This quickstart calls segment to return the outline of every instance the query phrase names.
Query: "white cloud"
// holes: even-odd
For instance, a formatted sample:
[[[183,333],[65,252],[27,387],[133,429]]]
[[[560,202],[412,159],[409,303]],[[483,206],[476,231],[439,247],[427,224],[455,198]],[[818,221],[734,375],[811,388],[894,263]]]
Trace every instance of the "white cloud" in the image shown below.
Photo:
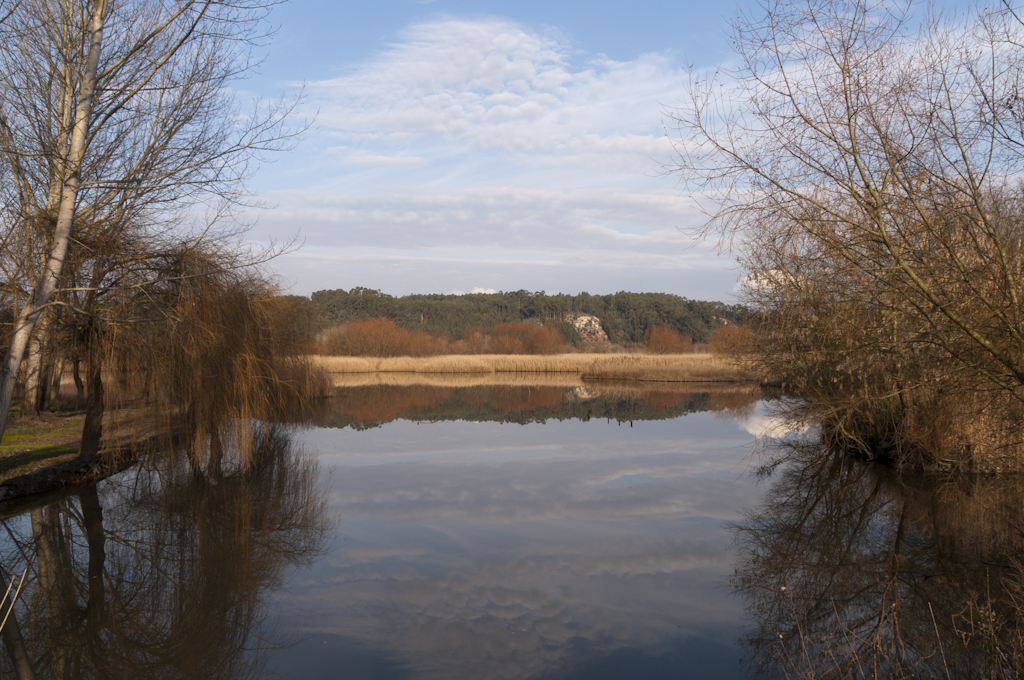
[[[279,231],[287,224],[302,225],[304,236],[318,245],[345,247],[369,246],[410,249],[448,249],[468,246],[537,249],[570,248],[575,251],[606,249],[661,253],[671,250],[680,253],[693,242],[678,231],[677,227],[695,225],[701,216],[672,190],[635,191],[612,188],[601,190],[553,191],[507,187],[441,191],[407,186],[401,190],[382,194],[337,194],[307,191],[275,192],[281,206],[263,218],[268,230]]]
[[[493,294],[497,292],[495,289],[491,288],[474,287],[471,291],[471,293],[476,294]]]
[[[340,77],[309,84],[310,107],[319,110],[317,124],[323,131],[357,145],[408,144],[430,138],[467,150],[496,150],[530,155],[596,158],[621,165],[624,157],[647,162],[653,155],[665,159],[672,150],[661,129],[661,103],[678,100],[682,81],[677,65],[664,54],[648,54],[624,63],[600,57],[578,67],[572,64],[572,48],[564,37],[553,31],[540,32],[503,18],[471,20],[447,19],[411,26],[386,50]]]
[[[318,111],[317,131],[308,138],[301,168],[285,176],[268,192],[279,208],[262,216],[252,236],[265,241],[280,234],[301,233],[305,246],[301,255],[280,261],[285,279],[296,283],[297,293],[335,286],[373,285],[394,293],[485,289],[570,291],[663,290],[689,296],[722,299],[734,285],[735,273],[709,278],[710,268],[723,272],[732,262],[679,232],[705,219],[670,181],[657,177],[674,152],[662,129],[662,109],[681,97],[683,82],[677,63],[667,54],[650,53],[625,62],[598,57],[582,61],[564,36],[553,30],[537,30],[502,18],[466,19],[451,18],[410,26],[388,47],[333,79],[314,82],[307,89],[309,107]]]
[[[426,163],[425,159],[414,156],[398,156],[375,154],[362,149],[349,149],[345,147],[334,147],[328,150],[337,153],[346,163],[365,166],[410,167],[417,167]]]

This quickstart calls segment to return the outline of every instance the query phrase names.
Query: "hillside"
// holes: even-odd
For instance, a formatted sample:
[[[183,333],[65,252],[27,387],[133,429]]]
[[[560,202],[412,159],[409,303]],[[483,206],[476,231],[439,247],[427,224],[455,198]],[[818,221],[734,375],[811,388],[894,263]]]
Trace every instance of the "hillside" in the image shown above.
[[[724,324],[744,321],[750,313],[745,306],[694,300],[668,293],[639,293],[623,292],[607,295],[567,295],[525,291],[456,295],[432,294],[395,297],[376,290],[356,287],[351,290],[324,290],[313,293],[308,310],[322,327],[337,325],[361,319],[389,318],[407,329],[460,338],[476,326],[486,333],[501,322],[536,322],[556,328],[568,344],[581,345],[583,340],[571,321],[582,314],[597,317],[610,342],[620,344],[641,343],[648,328],[661,325],[691,336],[695,342],[704,342],[715,329]]]

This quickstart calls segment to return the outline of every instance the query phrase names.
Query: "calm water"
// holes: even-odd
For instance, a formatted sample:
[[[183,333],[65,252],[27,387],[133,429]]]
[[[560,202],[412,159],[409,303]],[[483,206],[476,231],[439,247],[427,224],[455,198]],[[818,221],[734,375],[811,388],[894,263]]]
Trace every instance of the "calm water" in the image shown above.
[[[768,421],[765,404],[743,390],[690,392],[517,386],[482,388],[360,388],[338,395],[308,425],[270,429],[247,466],[195,467],[184,454],[156,458],[128,473],[5,517],[0,538],[0,576],[26,579],[4,634],[0,671],[13,678],[17,662],[38,678],[738,678],[800,668],[811,640],[814,669],[865,662],[852,640],[868,640],[873,650],[889,647],[933,677],[969,677],[996,657],[1009,659],[1001,634],[1019,630],[1003,595],[1024,590],[1013,560],[1022,555],[1021,480],[933,484],[930,480],[898,480],[888,472],[816,450],[790,446],[767,481],[754,483],[749,446]]]
[[[728,548],[732,534],[722,525],[759,497],[743,465],[752,436],[737,419],[705,411],[656,421],[567,420],[525,424],[453,421],[423,423],[396,421],[374,430],[316,429],[301,434],[301,441],[331,473],[329,509],[339,522],[329,555],[276,592],[273,606],[282,626],[308,639],[271,659],[270,666],[286,678],[334,678],[345,667],[347,677],[404,678],[556,678],[680,677],[739,678],[737,641],[746,626],[741,602],[723,585],[731,570]]]

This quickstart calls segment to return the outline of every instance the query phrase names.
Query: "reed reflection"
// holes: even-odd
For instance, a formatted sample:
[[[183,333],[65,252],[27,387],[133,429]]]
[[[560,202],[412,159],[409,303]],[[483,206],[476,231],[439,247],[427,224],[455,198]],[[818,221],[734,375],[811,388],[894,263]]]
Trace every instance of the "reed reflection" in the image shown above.
[[[1018,677],[1024,668],[1022,627],[1024,534],[1024,478],[973,477],[939,484],[934,478],[899,476],[893,471],[807,445],[778,445],[775,462],[767,468],[771,482],[762,506],[734,526],[738,559],[732,586],[743,596],[757,629],[746,641],[748,665],[754,677],[821,678],[975,678]]]
[[[236,445],[199,472],[185,454],[160,457],[127,476],[85,488],[69,497],[4,521],[3,566],[14,574],[28,566],[28,583],[2,633],[6,651],[0,669],[16,678],[209,678],[236,679],[261,677],[265,653],[274,635],[267,623],[267,596],[280,585],[289,567],[306,564],[323,553],[330,531],[325,490],[317,461],[292,448],[283,430],[258,433],[248,464],[240,464]]]
[[[606,419],[622,422],[671,419],[695,412],[716,411],[730,418],[748,415],[762,394],[757,386],[724,384],[645,383],[638,387],[612,383],[593,383],[585,385],[477,385],[466,387],[435,385],[363,385],[340,388],[312,420],[320,427],[367,429],[400,419],[419,421],[461,420],[487,422],[542,423],[549,420],[590,419]]]

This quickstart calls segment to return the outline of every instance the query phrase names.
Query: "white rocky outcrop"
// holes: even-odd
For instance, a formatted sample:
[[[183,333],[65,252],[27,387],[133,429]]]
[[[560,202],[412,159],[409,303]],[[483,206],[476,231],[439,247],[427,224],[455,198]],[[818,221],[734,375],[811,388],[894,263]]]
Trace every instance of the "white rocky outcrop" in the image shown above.
[[[579,315],[571,314],[566,316],[566,321],[571,322],[584,341],[603,343],[610,343],[609,339],[603,329],[599,318],[591,315]]]

